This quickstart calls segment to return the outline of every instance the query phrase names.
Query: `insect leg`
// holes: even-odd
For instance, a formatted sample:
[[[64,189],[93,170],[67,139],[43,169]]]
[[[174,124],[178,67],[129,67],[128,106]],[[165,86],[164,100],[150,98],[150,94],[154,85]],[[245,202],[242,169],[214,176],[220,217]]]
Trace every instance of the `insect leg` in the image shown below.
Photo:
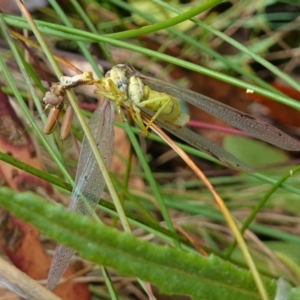
[[[164,110],[171,101],[171,99],[169,96],[167,101],[164,100],[164,103],[156,112],[147,125],[142,131],[141,134],[143,135],[148,134],[148,130],[152,124]],[[167,97],[161,97],[163,98],[159,98],[150,100],[150,101],[157,100],[155,101],[160,101]],[[147,102],[146,100],[145,102]]]
[[[135,123],[139,126],[141,130],[140,133],[144,136],[148,136],[148,133],[146,129],[145,131],[145,126],[143,121],[141,115],[140,109],[136,105],[132,103],[130,106],[130,113]]]
[[[118,114],[119,114],[122,120],[122,121],[126,121],[123,116],[121,112],[121,105],[126,103],[127,98],[124,92],[119,89],[118,87],[111,78],[106,78],[97,84],[97,87],[101,90],[96,90],[95,93],[103,96],[111,100],[116,102]]]

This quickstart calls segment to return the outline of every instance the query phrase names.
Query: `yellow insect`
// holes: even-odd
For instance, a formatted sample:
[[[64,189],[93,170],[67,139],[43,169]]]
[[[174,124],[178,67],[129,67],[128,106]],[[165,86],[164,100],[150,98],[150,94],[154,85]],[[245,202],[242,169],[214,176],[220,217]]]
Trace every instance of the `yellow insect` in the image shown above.
[[[254,173],[253,169],[223,149],[190,130],[184,125],[189,121],[189,116],[181,112],[178,102],[178,98],[187,102],[203,110],[244,131],[249,133],[255,137],[268,142],[281,148],[291,151],[300,151],[300,144],[291,137],[280,130],[265,122],[257,119],[249,115],[210,98],[187,89],[143,75],[128,65],[116,65],[107,74],[105,80],[99,80],[96,85],[100,89],[95,92],[101,94],[116,102],[118,107],[123,106],[129,109],[133,118],[142,130],[142,134],[147,135],[147,130],[154,121],[160,126],[195,147],[203,151],[216,158],[225,164],[236,169]],[[145,127],[141,117],[141,113],[150,117],[150,121]],[[117,89],[122,86],[122,91]]]
[[[182,113],[178,100],[176,98],[164,93],[151,90],[148,86],[144,84],[140,77],[138,77],[133,74],[130,75],[130,70],[128,66],[119,64],[113,67],[106,75],[104,80],[99,80],[96,86],[100,89],[95,91],[96,94],[100,94],[116,102],[118,107],[124,106],[129,109],[134,120],[142,130],[142,135],[147,135],[147,130],[155,120],[158,117],[178,127],[184,126],[189,120],[189,115]],[[149,124],[145,128],[141,115],[141,110],[144,108],[148,109],[155,113]]]

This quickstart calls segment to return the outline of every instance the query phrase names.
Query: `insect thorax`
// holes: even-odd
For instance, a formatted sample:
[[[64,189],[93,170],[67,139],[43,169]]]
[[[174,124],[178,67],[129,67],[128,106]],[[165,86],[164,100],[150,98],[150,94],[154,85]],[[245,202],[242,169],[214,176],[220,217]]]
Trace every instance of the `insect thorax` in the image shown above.
[[[133,75],[129,78],[128,93],[128,98],[136,105],[138,105],[142,100],[144,96],[144,89],[145,87],[141,79],[140,78]]]
[[[112,69],[106,73],[105,78],[110,78],[121,91],[125,92],[127,91],[128,83],[128,78],[129,76],[128,71],[125,65],[119,64],[115,66]]]

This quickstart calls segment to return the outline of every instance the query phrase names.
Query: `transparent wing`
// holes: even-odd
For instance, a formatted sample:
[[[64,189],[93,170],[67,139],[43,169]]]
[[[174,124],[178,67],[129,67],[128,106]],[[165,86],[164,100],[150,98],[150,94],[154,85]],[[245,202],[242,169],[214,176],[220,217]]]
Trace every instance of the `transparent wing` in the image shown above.
[[[257,119],[249,115],[224,104],[208,97],[176,85],[171,84],[154,78],[149,77],[135,71],[134,74],[142,79],[144,83],[154,90],[166,93],[172,96],[185,101],[226,122],[231,125],[236,127],[252,135],[257,138],[284,149],[291,151],[300,151],[300,143],[299,143],[291,137],[280,130],[265,122]],[[130,70],[133,75],[134,70]]]
[[[198,134],[192,131],[186,127],[177,127],[159,118],[155,120],[155,123],[169,132],[178,137],[184,141],[197,148],[203,151],[230,167],[236,169],[240,171],[245,171],[251,173],[255,171],[249,166],[231,154],[208,140],[207,140]],[[153,112],[142,107],[143,114],[146,114],[150,119],[153,115]]]
[[[94,210],[99,200],[105,185],[105,182],[100,169],[96,161],[88,140],[84,137],[80,154],[78,164],[74,187],[71,196],[71,200],[68,209],[84,215],[90,215],[90,212]],[[108,169],[110,165],[113,153],[114,133],[113,119],[114,121],[114,113],[113,104],[107,98],[102,105],[94,112],[89,122],[89,126],[92,134]],[[65,271],[74,253],[73,249],[65,247],[59,244],[56,249],[52,262],[48,276],[48,289],[53,290]]]

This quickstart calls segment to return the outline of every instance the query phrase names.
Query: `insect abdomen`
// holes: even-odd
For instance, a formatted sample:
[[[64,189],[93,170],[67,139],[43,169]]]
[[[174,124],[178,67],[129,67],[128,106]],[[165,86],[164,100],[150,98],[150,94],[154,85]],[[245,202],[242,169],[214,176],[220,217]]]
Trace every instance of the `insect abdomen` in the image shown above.
[[[157,100],[149,103],[144,106],[155,112],[159,110],[164,104],[165,106],[164,108],[159,115],[160,118],[171,123],[172,124],[180,126],[184,126],[189,120],[189,115],[182,113],[180,105],[177,99],[167,94],[155,91],[148,88],[147,93],[145,93],[145,98],[143,99],[147,104],[147,100],[151,100],[155,99]]]

